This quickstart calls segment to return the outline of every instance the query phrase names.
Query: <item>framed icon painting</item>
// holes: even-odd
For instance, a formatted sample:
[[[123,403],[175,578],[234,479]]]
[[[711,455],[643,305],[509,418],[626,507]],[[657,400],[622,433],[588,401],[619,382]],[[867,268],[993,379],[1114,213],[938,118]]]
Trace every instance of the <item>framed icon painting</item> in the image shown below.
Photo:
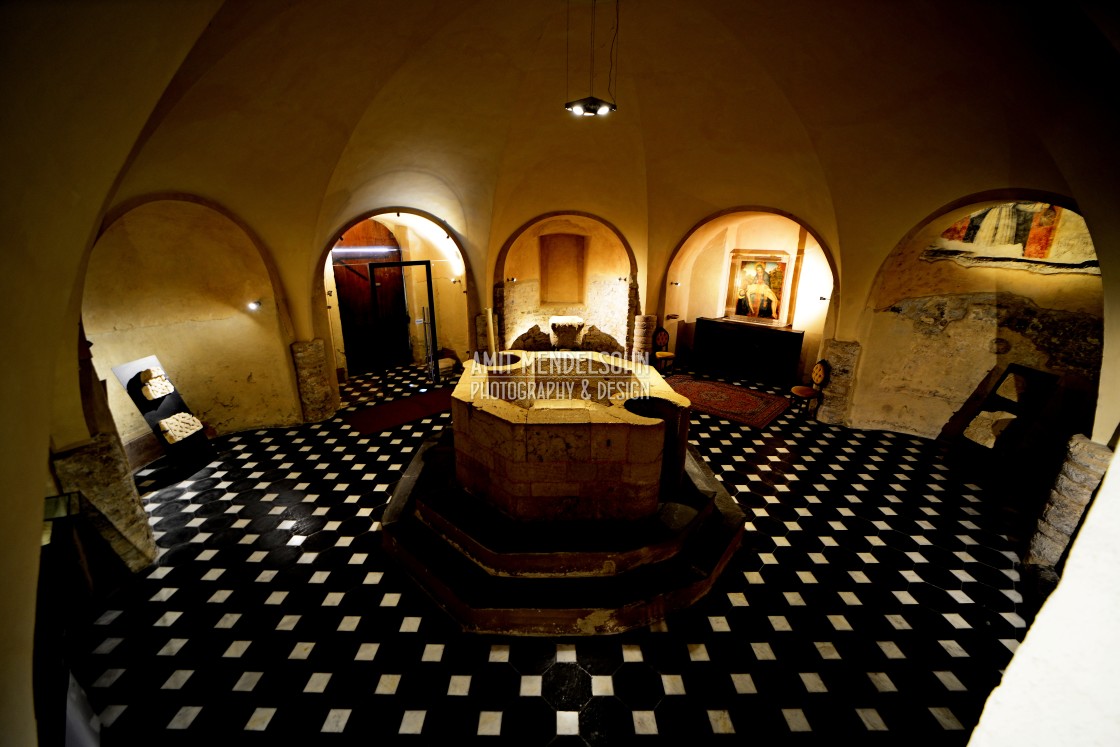
[[[790,257],[787,253],[762,250],[734,249],[731,255],[725,311],[726,316],[752,322],[784,327],[788,322],[788,301],[793,294]]]

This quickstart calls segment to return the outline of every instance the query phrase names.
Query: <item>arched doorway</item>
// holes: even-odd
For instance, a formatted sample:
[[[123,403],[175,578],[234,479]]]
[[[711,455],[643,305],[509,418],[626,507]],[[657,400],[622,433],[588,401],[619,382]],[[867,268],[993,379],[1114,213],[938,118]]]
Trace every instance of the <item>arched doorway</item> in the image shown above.
[[[670,346],[682,361],[694,357],[693,342],[698,318],[731,318],[744,323],[797,330],[804,333],[797,369],[799,375],[816,359],[824,334],[825,323],[835,284],[831,258],[814,232],[791,217],[774,211],[755,208],[742,208],[725,211],[699,222],[678,245],[669,264],[662,294],[661,322],[670,334]]]
[[[441,359],[465,360],[471,348],[469,298],[470,279],[461,249],[448,228],[429,215],[396,208],[372,213],[351,223],[327,254],[324,270],[324,285],[334,353],[341,378],[409,364],[434,364]]]

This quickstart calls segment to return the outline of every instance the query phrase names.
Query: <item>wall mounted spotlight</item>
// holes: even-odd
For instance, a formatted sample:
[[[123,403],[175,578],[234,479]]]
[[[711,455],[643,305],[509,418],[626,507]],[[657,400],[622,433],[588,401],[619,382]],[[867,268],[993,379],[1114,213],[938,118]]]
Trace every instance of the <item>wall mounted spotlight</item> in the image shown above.
[[[515,277],[508,277],[510,278],[506,278],[506,282],[517,282],[517,278]]]
[[[262,304],[262,300],[256,300],[250,301],[247,305],[248,310],[252,311],[256,311],[260,309]]]
[[[682,284],[679,282],[674,281],[670,283],[670,285],[675,286],[679,286]]]

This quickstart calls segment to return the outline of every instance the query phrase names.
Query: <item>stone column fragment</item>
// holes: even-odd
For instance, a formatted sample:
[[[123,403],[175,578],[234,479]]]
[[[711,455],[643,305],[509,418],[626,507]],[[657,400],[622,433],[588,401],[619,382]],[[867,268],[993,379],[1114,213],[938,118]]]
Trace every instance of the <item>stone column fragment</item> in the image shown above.
[[[305,422],[317,422],[325,420],[334,413],[333,394],[327,369],[324,342],[320,337],[309,341],[297,341],[291,345],[297,376],[298,389]]]
[[[817,411],[817,419],[822,422],[841,425],[846,419],[849,411],[854,384],[855,373],[861,349],[860,342],[831,339],[826,342],[823,358],[829,362],[831,369],[829,383],[823,390],[821,403]]]
[[[1037,524],[1037,531],[1031,540],[1024,563],[1045,572],[1051,572],[1058,564],[1112,458],[1112,452],[1108,447],[1094,442],[1079,433],[1070,440],[1064,462]]]
[[[99,433],[87,443],[72,450],[55,455],[52,460],[55,475],[63,492],[80,493],[93,507],[89,510],[83,509],[83,515],[131,570],[136,572],[150,565],[156,558],[157,550],[149,520],[136,489],[126,456],[118,436],[114,433]]]
[[[653,333],[657,326],[657,315],[635,315],[634,320],[632,359],[637,360],[646,360],[653,349]]]

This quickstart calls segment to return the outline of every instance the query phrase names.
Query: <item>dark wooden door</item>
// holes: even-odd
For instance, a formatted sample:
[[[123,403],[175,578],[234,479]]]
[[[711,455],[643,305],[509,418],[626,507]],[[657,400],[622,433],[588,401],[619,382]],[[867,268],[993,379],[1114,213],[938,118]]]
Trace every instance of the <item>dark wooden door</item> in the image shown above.
[[[347,359],[347,368],[351,375],[385,370],[390,367],[412,363],[412,357],[409,333],[409,317],[406,304],[402,269],[399,265],[381,267],[376,264],[347,262],[333,265],[337,291],[337,300]]]
[[[409,330],[410,318],[407,307],[402,267],[398,265],[383,267],[371,264],[374,283],[374,303],[376,307],[378,332],[380,339],[379,355],[383,368],[412,363],[412,354]]]
[[[376,319],[373,308],[373,296],[371,292],[368,265],[350,264],[335,264],[333,268],[336,285],[337,303],[342,327],[348,372],[352,375],[376,371],[375,359],[376,341]]]

